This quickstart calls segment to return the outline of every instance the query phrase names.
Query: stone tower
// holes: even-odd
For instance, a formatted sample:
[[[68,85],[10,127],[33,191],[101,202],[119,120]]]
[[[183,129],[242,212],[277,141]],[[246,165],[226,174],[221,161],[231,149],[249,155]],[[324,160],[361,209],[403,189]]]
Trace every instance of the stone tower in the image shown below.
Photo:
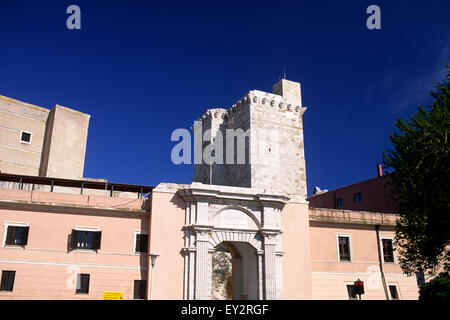
[[[250,91],[235,104],[228,109],[209,109],[194,123],[194,153],[203,153],[203,161],[194,158],[194,181],[209,184],[264,189],[271,192],[306,197],[306,174],[302,116],[306,108],[302,106],[300,83],[282,79],[273,86],[273,93],[254,90]],[[212,164],[207,159],[210,155]]]

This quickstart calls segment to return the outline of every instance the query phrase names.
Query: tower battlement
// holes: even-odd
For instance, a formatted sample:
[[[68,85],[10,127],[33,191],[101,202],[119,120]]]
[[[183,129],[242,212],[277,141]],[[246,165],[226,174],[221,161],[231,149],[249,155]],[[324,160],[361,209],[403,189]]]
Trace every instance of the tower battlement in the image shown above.
[[[274,94],[258,90],[251,90],[228,109],[220,108],[209,109],[197,120],[202,122],[202,134],[203,140],[202,151],[220,135],[224,151],[215,153],[214,164],[194,164],[194,181],[209,184],[271,189],[285,194],[306,196],[306,174],[304,152],[302,115],[307,109],[301,105],[300,83],[283,79],[274,85]],[[237,161],[237,137],[228,135],[230,130],[245,132],[245,163]],[[232,153],[235,161],[230,164],[228,160],[226,147],[230,144],[229,138],[234,140]]]

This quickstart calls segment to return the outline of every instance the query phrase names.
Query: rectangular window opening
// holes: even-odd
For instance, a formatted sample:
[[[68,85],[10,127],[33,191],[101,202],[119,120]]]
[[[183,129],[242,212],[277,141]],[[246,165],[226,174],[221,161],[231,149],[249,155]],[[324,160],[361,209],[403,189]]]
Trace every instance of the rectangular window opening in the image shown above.
[[[77,294],[87,294],[89,293],[89,289],[90,275],[88,274],[77,274],[77,278],[76,291]]]
[[[7,233],[5,243],[5,245],[19,246],[23,246],[27,245],[28,238],[29,228],[28,226],[7,226]]]
[[[340,261],[351,261],[350,250],[350,238],[347,236],[340,236],[338,237],[339,255]]]
[[[355,193],[354,196],[354,201],[355,203],[359,203],[362,202],[362,194],[360,193]]]
[[[31,140],[32,134],[30,132],[22,131],[21,133],[20,140],[21,142],[29,144],[30,142],[31,144]]]
[[[342,208],[343,206],[343,202],[342,198],[337,198],[336,201],[336,207],[338,208]]]
[[[393,242],[392,240],[393,239],[382,239],[382,243],[383,253],[384,262],[394,262]]]
[[[146,280],[134,280],[134,299],[145,300],[146,298]]]
[[[89,231],[77,230],[73,229],[71,235],[71,241],[70,245],[72,249],[82,249],[99,250],[101,246],[101,237],[102,231]]]
[[[13,290],[15,278],[15,275],[16,271],[4,270],[2,272],[0,287],[0,291],[8,291],[12,292]]]
[[[148,234],[136,234],[136,243],[135,252],[140,253],[147,253],[148,251]]]
[[[356,294],[354,292],[354,285],[347,285],[347,289],[349,300],[356,300],[358,299]]]
[[[392,301],[393,300],[399,300],[399,294],[398,296],[397,286],[395,285],[389,285],[389,289]]]

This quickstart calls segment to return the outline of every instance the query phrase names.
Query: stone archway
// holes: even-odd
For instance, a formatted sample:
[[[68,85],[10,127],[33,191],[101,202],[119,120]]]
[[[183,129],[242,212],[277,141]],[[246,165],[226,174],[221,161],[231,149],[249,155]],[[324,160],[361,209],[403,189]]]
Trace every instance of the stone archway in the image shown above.
[[[216,246],[213,254],[212,273],[212,287],[211,298],[217,300],[219,299],[224,300],[258,300],[258,291],[257,254],[255,249],[247,243],[243,242],[229,242],[225,241]]]
[[[263,281],[262,258],[262,239],[259,231],[241,230],[213,229],[210,235],[209,243],[211,248],[210,252],[211,266],[207,273],[211,272],[211,288],[213,288],[212,278],[213,272],[213,265],[212,261],[215,250],[214,249],[221,245],[225,245],[231,254],[232,286],[232,300],[253,300],[262,299],[262,285]]]
[[[235,299],[280,299],[282,294],[282,262],[280,214],[282,208],[289,198],[277,195],[263,194],[258,190],[193,183],[190,187],[179,191],[187,202],[185,221],[185,255],[184,294],[185,299],[194,299],[198,300],[211,299],[212,277],[212,257],[215,247],[221,243],[225,242],[232,245],[239,253],[240,261],[234,261],[235,272]]]

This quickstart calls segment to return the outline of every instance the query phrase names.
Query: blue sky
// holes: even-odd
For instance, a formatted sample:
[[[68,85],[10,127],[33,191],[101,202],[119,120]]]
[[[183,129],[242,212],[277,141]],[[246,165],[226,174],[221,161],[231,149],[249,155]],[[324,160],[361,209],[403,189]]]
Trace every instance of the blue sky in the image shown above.
[[[418,103],[429,104],[429,92],[437,80],[442,80],[446,63],[450,63],[450,1],[279,1],[275,2],[251,1],[123,1],[38,1],[0,0],[0,94],[48,108],[58,104],[91,114],[84,177],[104,178],[119,183],[155,185],[160,182],[191,183],[193,166],[172,164],[169,153],[176,143],[169,140],[175,128],[188,128],[209,107],[227,108],[252,89],[269,91],[282,75],[285,65],[287,79],[302,83],[303,104],[308,109],[304,116],[305,151],[307,170],[308,195],[314,186],[331,189],[376,176],[376,163],[381,161],[382,150],[390,148],[389,136],[397,117],[409,117],[416,111]],[[381,30],[367,30],[366,25],[366,7],[376,3],[381,9]],[[81,30],[68,30],[66,26],[66,7],[76,3],[81,9]]]

